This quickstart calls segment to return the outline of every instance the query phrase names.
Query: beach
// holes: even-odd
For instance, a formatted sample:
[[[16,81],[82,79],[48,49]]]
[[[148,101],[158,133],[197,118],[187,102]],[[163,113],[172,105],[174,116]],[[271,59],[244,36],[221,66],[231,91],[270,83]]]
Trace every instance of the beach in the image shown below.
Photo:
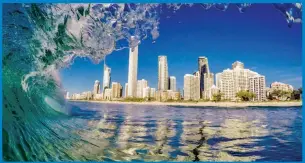
[[[156,101],[146,102],[136,102],[116,101],[103,101],[83,100],[71,100],[69,101],[86,102],[100,103],[109,104],[121,104],[140,105],[160,105],[171,106],[200,107],[210,106],[217,107],[248,107],[252,106],[253,107],[257,106],[272,107],[287,107],[298,106],[302,106],[302,101],[294,101],[274,102],[160,102]]]

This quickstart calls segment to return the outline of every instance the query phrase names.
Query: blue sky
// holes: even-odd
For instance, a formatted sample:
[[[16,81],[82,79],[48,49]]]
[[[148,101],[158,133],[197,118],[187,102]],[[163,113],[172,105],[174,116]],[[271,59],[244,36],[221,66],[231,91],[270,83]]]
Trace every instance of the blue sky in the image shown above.
[[[270,4],[254,4],[243,13],[239,13],[238,9],[234,6],[230,6],[226,12],[215,9],[205,10],[198,5],[191,7],[184,7],[175,13],[167,12],[161,12],[159,29],[160,36],[153,45],[150,39],[142,41],[139,47],[138,70],[138,79],[146,79],[150,87],[157,87],[158,71],[158,55],[167,55],[169,75],[177,77],[177,88],[183,90],[183,74],[192,73],[197,70],[197,59],[200,55],[208,57],[211,72],[216,73],[220,72],[227,68],[231,68],[232,63],[237,60],[243,62],[247,68],[266,76],[266,83],[268,87],[271,82],[278,81],[284,82],[292,85],[297,88],[302,86],[302,24],[294,24],[290,29],[288,26],[284,16]],[[63,88],[70,92],[74,93],[92,90],[95,79],[102,81],[103,75],[103,62],[95,64],[86,58],[77,58],[69,68],[64,69],[60,71]],[[120,82],[123,86],[127,82],[128,62],[128,49],[115,52],[107,56],[107,64],[112,70],[111,75],[112,81]]]

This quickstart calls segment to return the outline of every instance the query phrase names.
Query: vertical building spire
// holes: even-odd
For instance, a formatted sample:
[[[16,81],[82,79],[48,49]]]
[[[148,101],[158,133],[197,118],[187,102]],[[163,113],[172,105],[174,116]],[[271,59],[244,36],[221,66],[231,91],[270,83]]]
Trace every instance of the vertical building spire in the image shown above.
[[[128,76],[128,85],[127,96],[130,97],[136,97],[137,93],[137,81],[138,63],[138,46],[133,47],[129,48],[129,59]]]
[[[103,82],[103,90],[106,88],[110,88],[111,71],[111,69],[107,66],[106,61],[106,54],[104,57],[104,68],[103,73],[104,71]]]

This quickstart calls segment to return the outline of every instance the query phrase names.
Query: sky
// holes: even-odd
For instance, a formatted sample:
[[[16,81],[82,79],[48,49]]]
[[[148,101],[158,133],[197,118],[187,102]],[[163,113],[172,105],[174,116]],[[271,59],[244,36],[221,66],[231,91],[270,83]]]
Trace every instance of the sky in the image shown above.
[[[206,56],[208,59],[210,71],[215,74],[231,67],[233,62],[238,61],[243,62],[246,68],[257,72],[266,77],[266,85],[269,86],[272,82],[277,81],[283,82],[291,85],[297,88],[301,87],[302,83],[302,24],[294,24],[289,28],[284,16],[270,4],[254,4],[243,13],[240,13],[235,6],[231,6],[225,11],[221,11],[214,8],[207,10],[198,5],[191,7],[183,7],[175,13],[167,12],[160,13],[160,20],[159,29],[160,35],[154,44],[151,39],[143,40],[139,46],[138,63],[138,80],[143,79],[147,79],[149,87],[157,88],[158,76],[158,55],[167,55],[169,76],[175,76],[177,80],[177,88],[183,91],[183,78],[185,74],[191,74],[199,69],[197,61],[199,56]],[[60,75],[63,88],[71,93],[78,93],[93,90],[94,81],[99,80],[102,84],[103,74],[103,61],[98,64],[94,63],[88,58],[76,58],[70,67],[61,70]],[[107,56],[106,63],[111,69],[111,82],[119,82],[124,87],[128,79],[128,60],[129,52],[127,48],[123,50],[114,52]]]

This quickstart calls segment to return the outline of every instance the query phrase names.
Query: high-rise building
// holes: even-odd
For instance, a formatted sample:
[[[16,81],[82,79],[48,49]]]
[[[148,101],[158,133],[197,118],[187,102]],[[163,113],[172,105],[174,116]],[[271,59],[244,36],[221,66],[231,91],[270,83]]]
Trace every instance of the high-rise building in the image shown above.
[[[198,71],[194,73],[193,90],[192,92],[194,97],[194,100],[199,100],[200,98],[200,93],[201,95],[200,88],[200,72]]]
[[[185,74],[187,75],[184,75],[184,90],[183,94],[184,96],[184,100],[191,100],[192,98],[192,89],[194,77],[194,75],[189,74]]]
[[[137,97],[139,98],[143,98],[143,96],[144,88],[148,87],[148,83],[147,80],[143,79],[142,80],[138,80],[137,83]]]
[[[170,76],[169,79],[169,90],[176,91],[176,77],[174,76]]]
[[[150,93],[150,97],[152,98],[156,98],[156,89],[155,88],[151,88]]]
[[[228,100],[236,100],[236,93],[242,90],[249,90],[249,78],[258,75],[258,73],[250,70],[248,69],[244,69],[244,67],[243,63],[237,61],[232,64],[232,69],[227,69],[225,70],[221,73],[217,73],[216,76],[216,84],[217,86],[223,94],[222,98]]]
[[[265,101],[266,99],[266,88],[265,90],[266,85],[265,80],[265,76],[259,75],[255,75],[257,76],[249,77],[249,91],[254,93],[256,95],[254,99],[252,100],[257,101]]]
[[[219,88],[221,84],[220,85],[221,79],[220,81],[221,75],[223,73],[216,73],[215,77],[216,83],[215,81],[216,87],[218,87]]]
[[[184,75],[184,93],[183,91],[184,96],[184,100],[198,100],[200,97],[200,83],[199,72],[198,72],[194,75],[188,74]]]
[[[128,89],[127,93],[128,97],[136,97],[137,93],[137,78],[138,60],[138,46],[134,47],[129,49],[129,60],[128,77]]]
[[[103,95],[105,100],[111,100],[112,98],[112,89],[111,88],[107,88],[104,90],[104,94]]]
[[[158,56],[158,90],[160,90],[164,91],[168,90],[168,70],[167,57],[165,56]]]
[[[122,87],[120,83],[116,82],[112,82],[112,89],[111,87],[112,91],[112,95],[111,93],[112,97],[113,98],[121,98],[122,96]]]
[[[216,74],[218,75],[217,82],[216,82],[218,86],[217,86],[223,94],[222,98],[227,100],[230,99],[234,99],[236,94],[236,92],[234,92],[234,85],[233,70],[227,69],[220,73]]]
[[[100,83],[97,79],[94,84],[93,95],[101,93],[100,92]]]
[[[205,84],[204,81],[204,74],[209,74],[210,72],[209,68],[208,61],[207,57],[199,57],[198,60],[198,69],[200,76],[199,74],[200,78],[200,96],[202,99],[204,95],[203,94],[205,93],[203,92],[205,87],[204,84]]]
[[[166,91],[158,90],[160,91],[156,91],[156,101],[160,101],[164,102],[168,100],[169,98],[169,94],[168,90]]]
[[[150,87],[145,87],[143,90],[143,98],[149,98],[150,97],[150,93],[151,89]]]
[[[128,83],[125,83],[125,87],[124,96],[126,99],[128,96]]]
[[[214,84],[214,74],[212,73],[205,73],[203,79],[204,77],[204,87],[203,96],[202,98],[206,99],[210,99],[211,97],[210,89]]]
[[[86,91],[88,92],[82,92],[79,96],[78,94],[78,99],[81,100],[92,100],[93,95],[91,91]]]
[[[103,82],[103,92],[106,88],[110,88],[111,73],[111,68],[109,68],[106,64],[106,55],[104,58],[104,67]]]

